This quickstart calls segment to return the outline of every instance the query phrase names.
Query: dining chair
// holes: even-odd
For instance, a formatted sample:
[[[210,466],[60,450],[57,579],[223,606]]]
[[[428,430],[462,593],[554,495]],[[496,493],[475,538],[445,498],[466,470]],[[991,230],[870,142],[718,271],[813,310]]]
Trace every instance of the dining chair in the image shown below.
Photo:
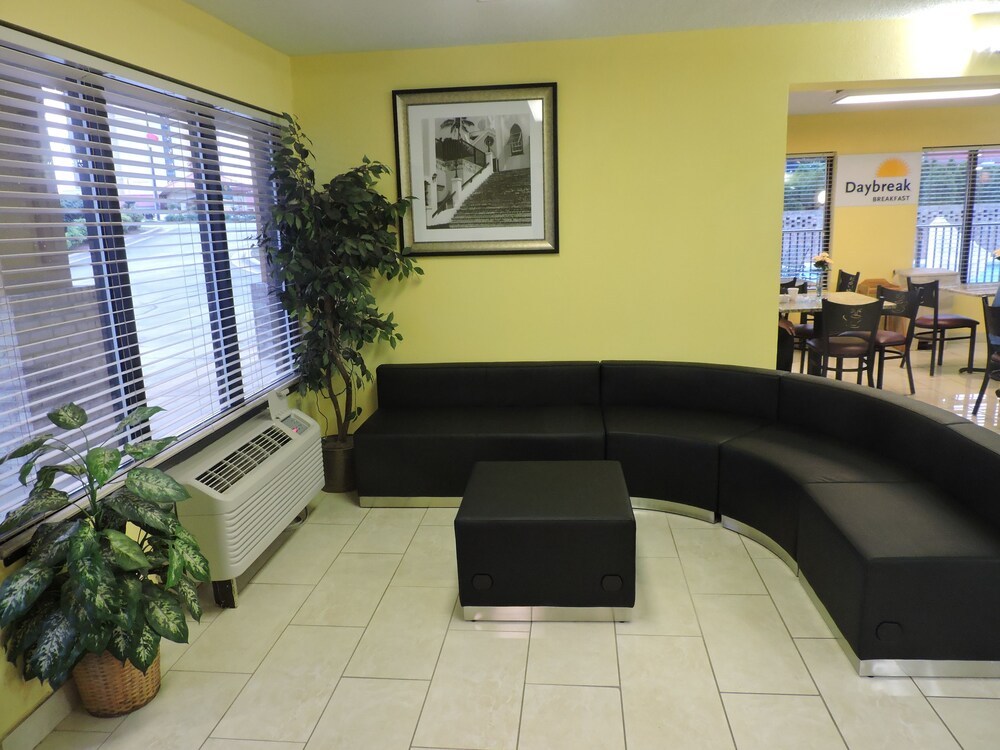
[[[915,389],[910,360],[910,351],[914,335],[914,322],[918,308],[918,293],[913,290],[894,290],[878,285],[876,292],[876,297],[893,306],[883,308],[883,315],[887,322],[891,319],[897,320],[899,325],[892,328],[881,328],[876,333],[875,346],[878,357],[878,366],[876,387],[881,389],[883,385],[884,364],[886,359],[899,359],[901,367],[905,366],[911,395],[915,393]]]
[[[989,304],[988,296],[983,296],[982,300],[984,321],[987,338],[987,356],[986,367],[983,379],[972,414],[976,415],[983,399],[989,381],[992,377],[1000,372],[1000,307]],[[997,390],[997,395],[1000,396],[1000,390]]]
[[[842,270],[838,270],[838,275],[836,287],[836,292],[856,292],[860,276],[860,271],[853,274],[850,274]]]
[[[924,282],[914,282],[908,277],[908,288],[918,292],[920,307],[930,308],[931,315],[918,315],[914,320],[915,330],[914,338],[919,342],[929,342],[931,348],[930,377],[935,375],[935,363],[938,367],[943,364],[944,345],[946,341],[969,340],[968,365],[962,371],[972,371],[973,367],[977,328],[979,323],[976,319],[952,313],[941,313],[939,309],[940,295],[939,280]],[[947,337],[947,332],[969,328],[969,335]]]
[[[881,299],[859,304],[843,304],[824,299],[822,303],[822,317],[818,324],[819,336],[807,340],[807,349],[821,356],[820,375],[825,377],[829,370],[829,358],[835,359],[836,380],[841,380],[844,372],[856,372],[858,385],[862,382],[862,373],[866,372],[869,386],[874,387],[874,370],[876,334],[880,324],[884,303]],[[846,359],[858,359],[856,368],[845,368],[842,362]]]

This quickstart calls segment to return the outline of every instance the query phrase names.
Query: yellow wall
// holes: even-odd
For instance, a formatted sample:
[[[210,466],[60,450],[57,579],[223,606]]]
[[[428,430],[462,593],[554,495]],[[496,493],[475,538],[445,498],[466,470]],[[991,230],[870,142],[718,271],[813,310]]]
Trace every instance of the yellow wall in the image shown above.
[[[966,106],[958,107],[911,109],[882,112],[860,112],[788,117],[788,153],[833,152],[839,154],[918,152],[925,148],[991,144],[1000,143],[1000,106]],[[860,271],[862,278],[884,278],[892,280],[894,269],[912,267],[916,232],[917,204],[906,205],[832,208],[831,251],[835,266],[851,272]],[[954,311],[981,318],[981,305],[978,298],[955,296]]]
[[[774,283],[777,273],[788,88],[819,82],[985,74],[997,63],[980,59],[970,66],[969,47],[956,50],[938,40],[935,57],[924,50],[926,27],[913,21],[773,27],[526,44],[293,57],[297,115],[317,146],[319,175],[327,177],[356,163],[365,154],[393,165],[392,89],[546,81],[558,82],[560,252],[557,256],[424,258],[425,277],[382,298],[395,313],[406,340],[396,351],[380,350],[369,361],[445,361],[486,359],[641,358],[718,361],[773,367],[775,338]],[[855,232],[866,239],[882,231],[857,225]],[[369,413],[373,399],[369,390],[361,401]],[[897,213],[895,220],[903,227],[910,219]]]
[[[591,40],[307,57],[291,60],[245,37],[178,0],[104,0],[96,6],[61,0],[27,3],[3,1],[3,19],[264,107],[286,111],[295,84],[294,108],[317,147],[319,175],[327,177],[358,162],[364,153],[393,165],[392,89],[550,81],[558,82],[560,254],[552,256],[423,258],[426,277],[383,294],[384,307],[395,310],[406,340],[393,356],[399,361],[606,358],[628,357],[715,361],[772,366],[775,337],[774,281],[777,274],[788,87],[811,83],[1000,73],[1000,63],[983,58],[970,65],[968,46],[945,44],[940,23],[931,28],[916,22],[880,22],[693,32]],[[10,729],[39,699],[7,670],[0,673],[0,736]]]
[[[251,39],[184,3],[155,0],[103,0],[98,5],[60,0],[45,0],[41,2],[11,2],[0,0],[0,16],[4,21],[36,31],[255,105],[280,112],[291,109],[291,83],[289,58]],[[0,738],[4,737],[49,694],[37,681],[26,684],[4,659],[0,659]],[[10,573],[0,565],[0,580]]]

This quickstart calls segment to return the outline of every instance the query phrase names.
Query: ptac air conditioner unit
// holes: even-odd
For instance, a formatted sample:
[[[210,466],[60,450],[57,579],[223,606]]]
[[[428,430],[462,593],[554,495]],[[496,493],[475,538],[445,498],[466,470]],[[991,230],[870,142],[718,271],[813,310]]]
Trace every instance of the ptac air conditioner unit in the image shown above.
[[[236,580],[295,518],[324,485],[320,427],[303,412],[286,409],[279,413],[265,411],[227,432],[207,448],[169,470],[171,475],[188,489],[191,497],[177,504],[179,518],[198,540],[204,554],[210,563],[215,599],[220,606],[235,607],[237,602]]]

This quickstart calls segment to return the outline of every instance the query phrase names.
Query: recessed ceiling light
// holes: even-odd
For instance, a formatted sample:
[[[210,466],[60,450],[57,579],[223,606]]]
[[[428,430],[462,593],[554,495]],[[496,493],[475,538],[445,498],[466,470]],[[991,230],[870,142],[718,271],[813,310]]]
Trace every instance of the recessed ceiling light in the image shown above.
[[[834,100],[834,104],[859,104],[892,103],[934,100],[962,99],[994,96],[1000,93],[1000,87],[990,89],[979,89],[895,92],[868,94],[848,94]]]

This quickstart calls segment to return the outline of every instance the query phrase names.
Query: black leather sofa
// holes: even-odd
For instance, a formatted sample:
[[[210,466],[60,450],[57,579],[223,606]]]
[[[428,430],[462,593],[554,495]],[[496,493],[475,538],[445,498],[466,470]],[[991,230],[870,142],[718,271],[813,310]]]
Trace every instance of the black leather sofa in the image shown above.
[[[667,507],[718,521],[765,544],[801,574],[849,648],[860,674],[884,673],[888,667],[913,675],[1000,674],[1000,505],[993,485],[1000,475],[1000,436],[946,411],[898,395],[806,375],[721,365],[616,361],[612,362],[381,366],[377,373],[379,408],[355,433],[359,495],[459,496],[476,460],[605,458],[620,461],[633,504],[662,500]]]

